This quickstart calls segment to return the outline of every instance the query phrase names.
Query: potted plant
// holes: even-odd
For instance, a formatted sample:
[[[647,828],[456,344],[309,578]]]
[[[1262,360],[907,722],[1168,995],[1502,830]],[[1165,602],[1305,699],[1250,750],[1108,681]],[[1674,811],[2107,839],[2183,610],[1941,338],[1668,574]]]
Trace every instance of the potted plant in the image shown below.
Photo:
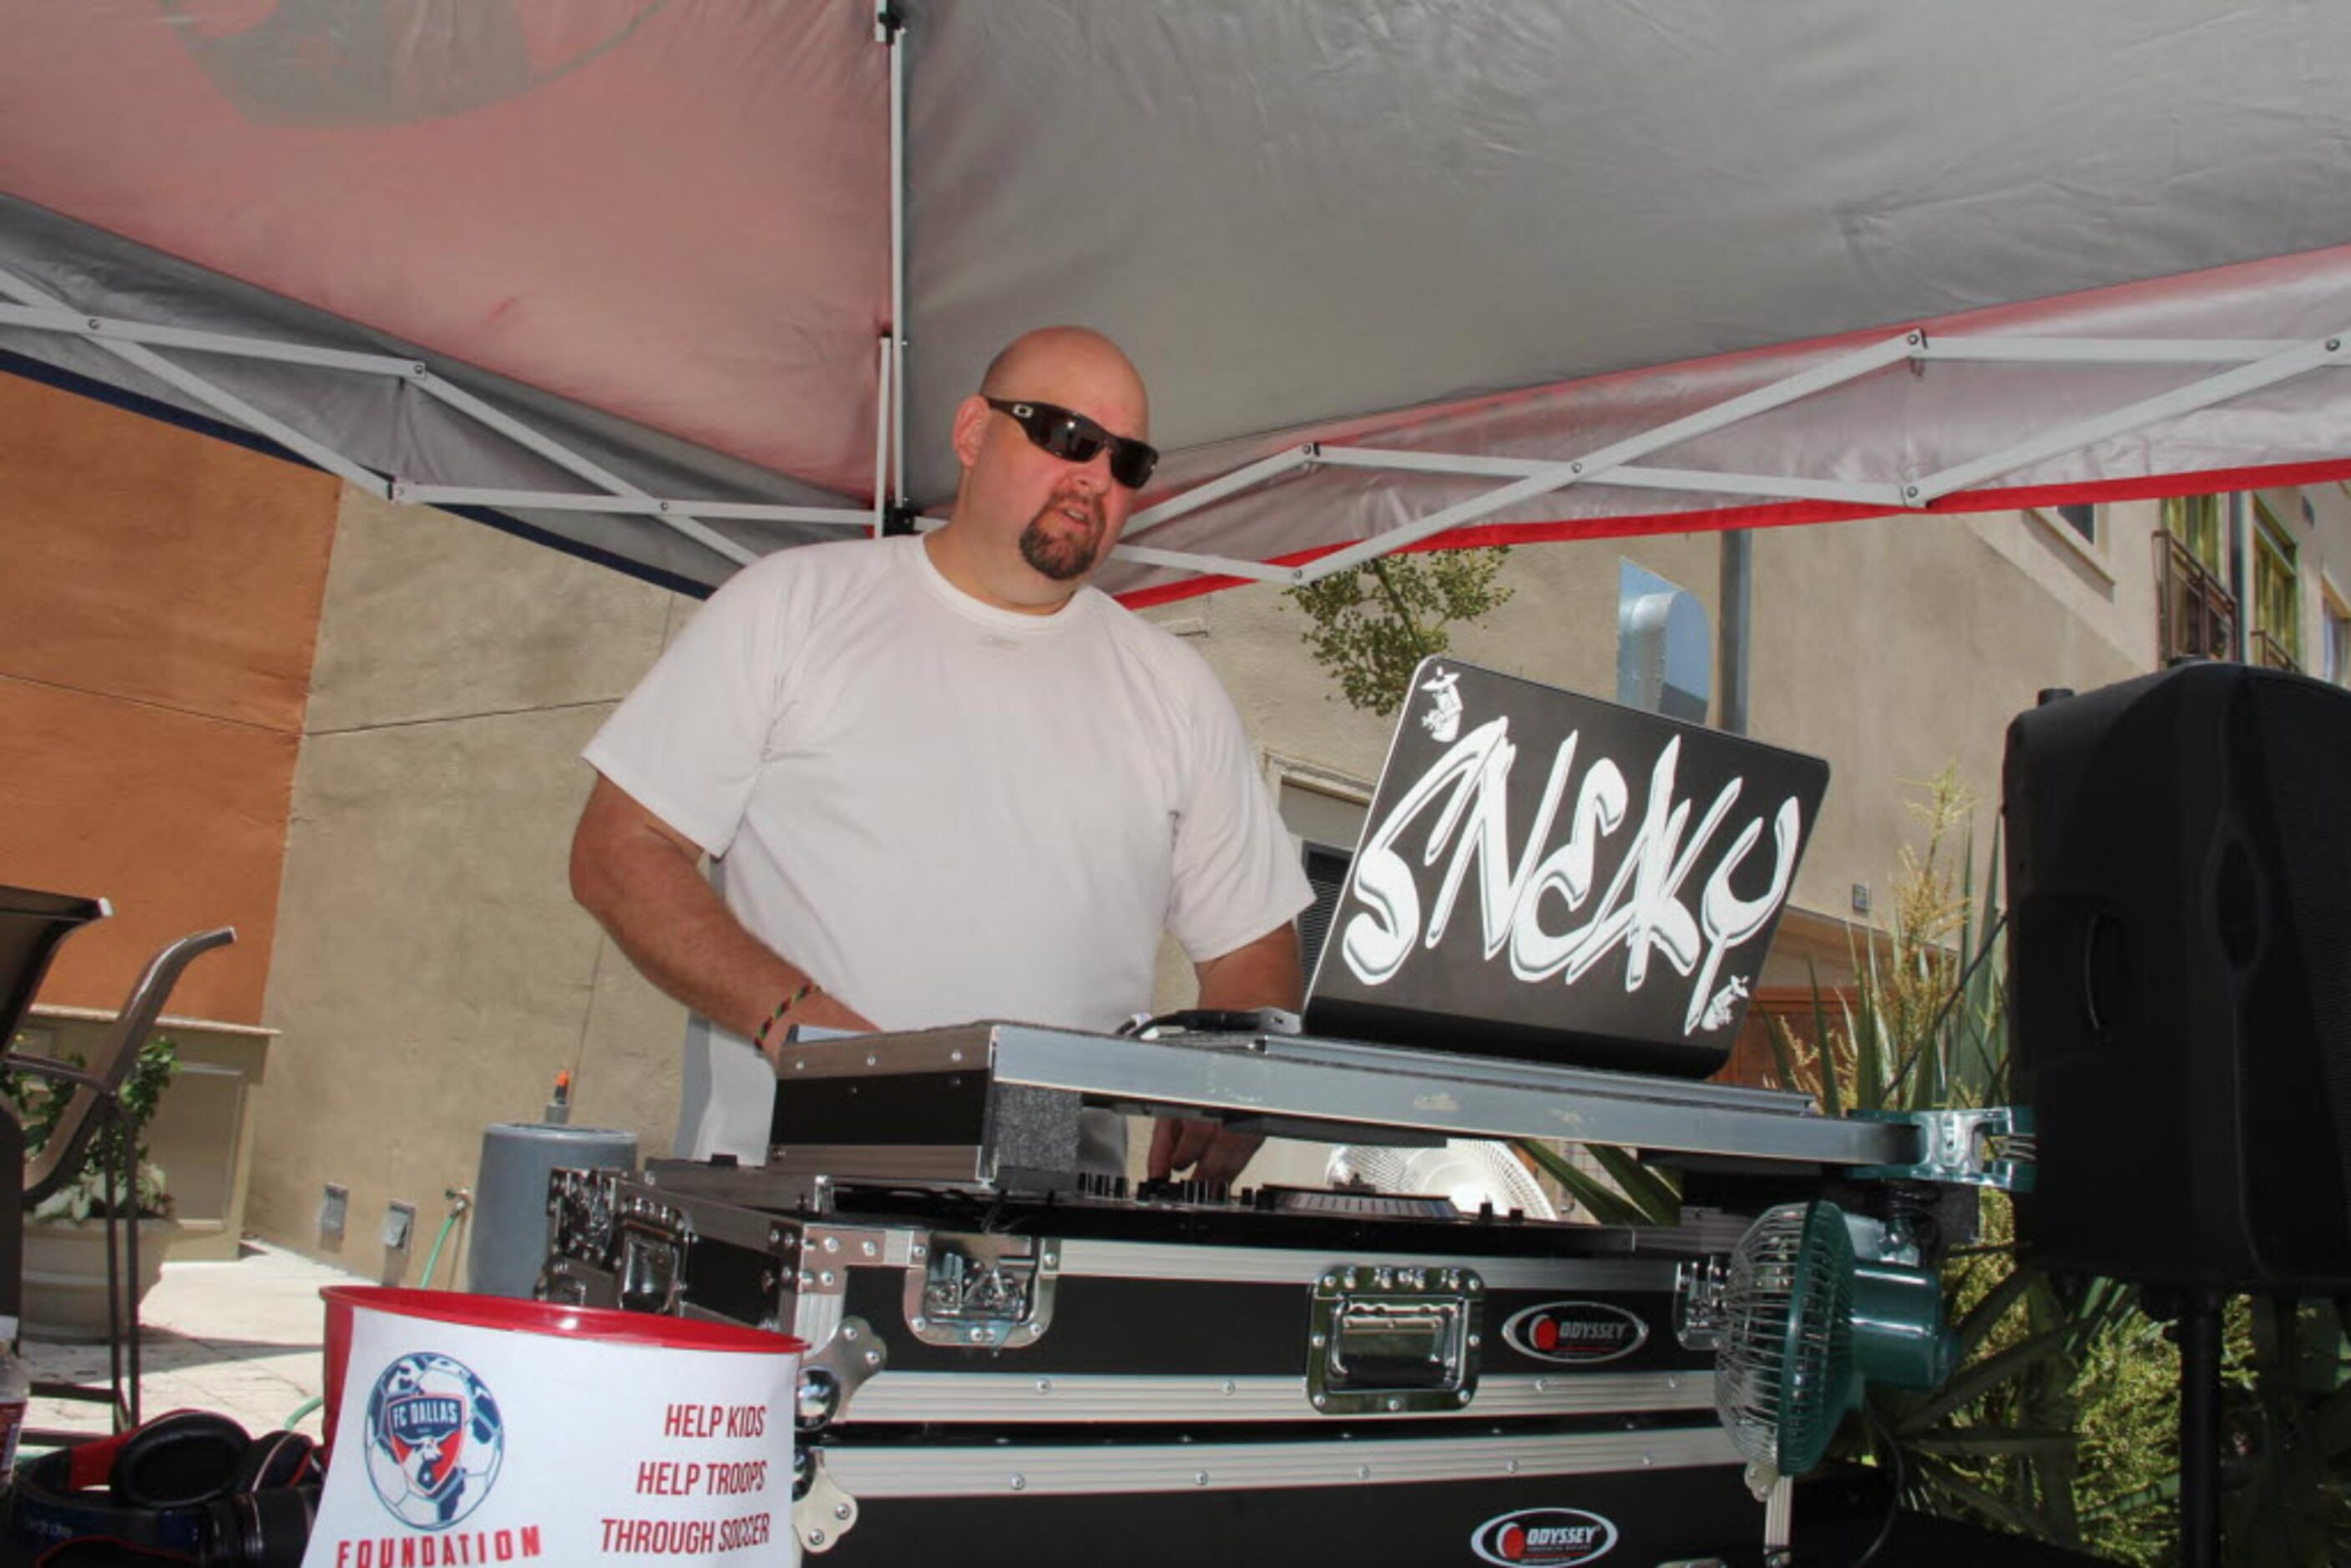
[[[138,1224],[138,1278],[128,1281],[127,1226],[116,1226],[117,1279],[127,1283],[124,1310],[145,1297],[157,1281],[174,1222],[164,1172],[148,1158],[147,1132],[162,1095],[179,1069],[176,1044],[160,1034],[146,1040],[120,1092],[121,1117],[101,1116],[65,1183],[25,1216],[22,1330],[29,1337],[57,1341],[100,1341],[108,1335],[106,1223],[110,1207],[118,1218]],[[44,1148],[74,1092],[75,1085],[17,1070],[0,1071],[0,1090],[17,1106],[28,1155]],[[115,1203],[126,1140],[135,1154],[135,1181],[127,1203]]]

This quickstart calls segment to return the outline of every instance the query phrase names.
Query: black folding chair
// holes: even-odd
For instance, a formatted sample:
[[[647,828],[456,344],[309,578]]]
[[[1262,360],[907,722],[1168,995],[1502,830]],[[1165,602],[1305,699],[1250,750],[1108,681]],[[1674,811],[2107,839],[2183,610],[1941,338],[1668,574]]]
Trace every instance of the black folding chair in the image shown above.
[[[0,885],[0,1051],[5,1051],[21,1026],[58,946],[74,930],[110,913],[103,901]],[[13,1319],[21,1316],[22,1207],[0,1204],[0,1312]],[[22,1130],[12,1108],[0,1102],[0,1169],[22,1170],[24,1160]]]
[[[75,1384],[36,1382],[33,1392],[43,1396],[107,1403],[116,1431],[140,1424],[141,1335],[137,1301],[125,1283],[138,1278],[138,1226],[120,1214],[135,1207],[137,1151],[120,1100],[120,1090],[135,1067],[141,1049],[186,965],[202,953],[235,942],[235,929],[224,927],[183,936],[159,950],[134,984],[94,1061],[81,1067],[12,1051],[0,1058],[0,1066],[74,1086],[43,1147],[28,1159],[23,1155],[21,1130],[11,1114],[5,1118],[23,1178],[22,1199],[0,1218],[0,1248],[5,1248],[5,1306],[21,1314],[22,1216],[70,1181],[101,1128],[111,1125],[127,1134],[115,1139],[120,1158],[109,1176],[105,1217],[108,1278],[110,1383],[104,1389]],[[0,887],[0,965],[6,964],[19,936],[31,970],[5,994],[14,1011],[0,1014],[11,1040],[58,942],[80,925],[107,912],[103,903]]]

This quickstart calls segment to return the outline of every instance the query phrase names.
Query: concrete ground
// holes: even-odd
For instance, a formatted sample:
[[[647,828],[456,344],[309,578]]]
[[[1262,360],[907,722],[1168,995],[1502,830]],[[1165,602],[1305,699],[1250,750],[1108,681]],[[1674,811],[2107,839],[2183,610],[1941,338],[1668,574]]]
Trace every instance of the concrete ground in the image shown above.
[[[298,1408],[319,1394],[322,1383],[323,1305],[318,1291],[326,1285],[372,1281],[275,1248],[247,1243],[244,1256],[233,1261],[169,1261],[142,1310],[142,1411],[148,1417],[182,1407],[227,1414],[256,1434],[285,1425]],[[105,1344],[66,1344],[26,1340],[21,1348],[35,1377],[104,1386],[109,1374]],[[103,1404],[36,1399],[27,1414],[30,1428],[103,1434],[109,1427]],[[298,1423],[298,1429],[319,1436],[319,1418],[315,1409]]]

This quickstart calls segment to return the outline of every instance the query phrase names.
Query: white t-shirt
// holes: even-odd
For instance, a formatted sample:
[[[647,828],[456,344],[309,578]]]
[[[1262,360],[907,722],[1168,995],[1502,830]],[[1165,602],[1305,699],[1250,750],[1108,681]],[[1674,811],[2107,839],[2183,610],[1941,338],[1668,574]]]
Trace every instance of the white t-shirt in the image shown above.
[[[1150,1003],[1157,938],[1164,927],[1198,961],[1237,949],[1286,922],[1312,897],[1229,698],[1195,652],[1089,587],[1050,617],[1003,611],[970,599],[938,574],[918,538],[803,546],[749,565],[716,593],[583,753],[605,777],[714,857],[726,903],[752,933],[886,1030],[996,1018],[1107,1030]],[[687,1063],[681,1151],[764,1158],[773,1074],[740,1038],[705,1026],[706,1061]]]

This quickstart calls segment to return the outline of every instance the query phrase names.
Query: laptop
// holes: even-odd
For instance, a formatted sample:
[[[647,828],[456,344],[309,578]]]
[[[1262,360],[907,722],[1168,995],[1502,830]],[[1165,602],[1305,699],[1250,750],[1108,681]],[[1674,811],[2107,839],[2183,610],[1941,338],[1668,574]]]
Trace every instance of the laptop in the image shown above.
[[[1825,760],[1445,658],[1429,658],[1416,671],[1309,988],[1303,1022],[1309,1034],[1565,1065],[1697,1078],[1727,1061],[1819,811],[1830,771]]]

